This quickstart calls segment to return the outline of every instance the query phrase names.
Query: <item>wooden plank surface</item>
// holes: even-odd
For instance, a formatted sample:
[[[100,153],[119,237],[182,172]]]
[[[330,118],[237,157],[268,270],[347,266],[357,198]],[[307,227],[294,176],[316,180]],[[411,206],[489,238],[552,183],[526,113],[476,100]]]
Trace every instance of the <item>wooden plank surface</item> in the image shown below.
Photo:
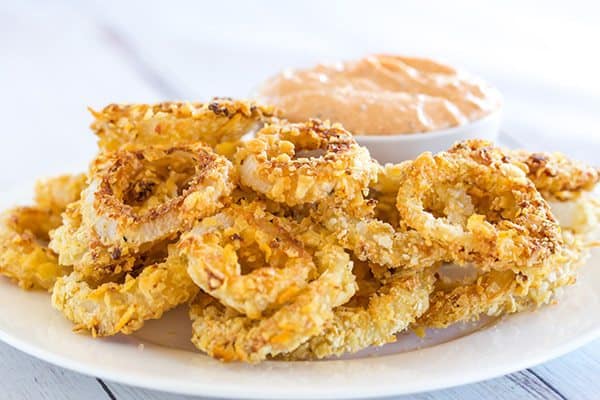
[[[3,343],[0,343],[0,374],[1,398],[11,400],[34,399],[54,400],[58,399],[71,400],[85,399],[90,400],[107,400],[107,395],[95,378],[68,371],[31,357]]]
[[[270,2],[249,5],[243,2],[225,12],[219,7],[193,12],[177,12],[167,3],[128,2],[124,3],[72,2],[60,1],[51,3],[27,2],[2,5],[0,47],[3,53],[0,82],[3,89],[0,101],[5,116],[0,151],[0,171],[0,185],[8,185],[37,176],[84,168],[94,150],[94,140],[86,129],[90,119],[84,106],[98,107],[113,101],[152,101],[177,98],[206,98],[212,95],[246,96],[265,77],[289,64],[311,63],[315,60],[345,57],[381,50],[438,55],[481,71],[504,91],[507,102],[505,129],[526,145],[562,149],[582,159],[597,160],[600,126],[598,117],[600,86],[583,87],[585,73],[599,69],[595,58],[590,63],[578,63],[581,76],[565,76],[561,60],[548,64],[558,51],[553,47],[538,47],[537,58],[521,65],[515,62],[513,71],[498,70],[493,63],[508,55],[499,45],[501,40],[512,40],[512,45],[520,44],[518,34],[478,23],[468,20],[462,21],[464,30],[450,29],[445,40],[433,36],[420,42],[418,50],[403,32],[387,30],[415,28],[409,17],[403,25],[382,6],[370,11],[383,22],[372,32],[387,39],[374,44],[352,19],[362,16],[360,8],[354,7],[348,20],[335,25],[329,24],[327,15],[335,12],[335,6],[320,2],[298,5],[297,13],[311,14],[311,18],[300,22],[281,17],[289,7]],[[600,392],[600,340],[579,350],[538,367],[481,383],[402,398],[433,399],[597,399]],[[183,400],[189,397],[154,392],[84,376],[45,363],[0,343],[0,382],[4,399],[154,399]],[[564,27],[580,37],[579,45],[593,37],[589,32],[595,21],[584,17],[579,24],[565,18]],[[562,86],[550,85],[534,74],[536,62],[547,63],[546,76],[560,76]],[[523,6],[522,19],[535,14],[541,24],[552,24],[556,15]],[[552,37],[563,53],[578,59],[569,44],[558,41],[562,32],[555,31]],[[482,40],[490,40],[496,46],[483,46],[469,33],[479,29]],[[247,20],[249,15],[259,19],[261,30],[252,29]],[[489,18],[485,24],[504,24],[505,18]],[[319,29],[330,29],[327,41],[322,39]],[[444,24],[445,13],[437,13],[441,19],[433,22]],[[322,13],[312,16],[311,9],[318,6]],[[448,43],[462,43],[465,47],[460,50]],[[517,25],[513,31],[520,32],[528,28]],[[477,54],[472,49],[486,51],[486,55]],[[257,6],[263,11],[258,15],[253,11]],[[408,4],[406,16],[414,12]],[[479,12],[488,15],[490,11],[479,8]],[[493,37],[493,31],[505,33]],[[582,15],[594,14],[583,9]],[[194,4],[186,3],[180,11]]]

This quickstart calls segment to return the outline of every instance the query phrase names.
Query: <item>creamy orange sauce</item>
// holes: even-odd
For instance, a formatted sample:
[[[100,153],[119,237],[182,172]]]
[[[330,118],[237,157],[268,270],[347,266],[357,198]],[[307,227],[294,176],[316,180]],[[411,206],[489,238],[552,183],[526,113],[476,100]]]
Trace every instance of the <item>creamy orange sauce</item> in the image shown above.
[[[283,111],[283,116],[293,122],[300,122],[312,118],[328,119],[343,124],[345,128],[358,135],[387,135],[426,132],[457,126],[482,118],[500,107],[501,97],[497,91],[480,80],[448,66],[426,59],[384,55],[377,55],[350,62],[318,65],[313,68],[301,70],[287,70],[265,82],[257,95],[262,101],[274,105]]]

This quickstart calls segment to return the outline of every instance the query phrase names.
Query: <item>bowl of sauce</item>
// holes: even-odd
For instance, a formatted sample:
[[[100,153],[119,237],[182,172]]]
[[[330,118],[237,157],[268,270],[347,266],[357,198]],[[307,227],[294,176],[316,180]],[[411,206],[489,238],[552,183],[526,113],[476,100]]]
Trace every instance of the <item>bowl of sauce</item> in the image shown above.
[[[256,96],[263,102],[274,105],[282,111],[283,117],[293,122],[316,118],[342,123],[344,127],[354,134],[358,142],[366,146],[379,162],[397,162],[414,157],[424,151],[438,152],[445,149],[457,141],[469,138],[496,139],[498,134],[501,119],[502,97],[496,89],[482,80],[465,72],[429,59],[391,55],[373,55],[357,60],[319,65],[305,69],[288,69],[264,82]]]

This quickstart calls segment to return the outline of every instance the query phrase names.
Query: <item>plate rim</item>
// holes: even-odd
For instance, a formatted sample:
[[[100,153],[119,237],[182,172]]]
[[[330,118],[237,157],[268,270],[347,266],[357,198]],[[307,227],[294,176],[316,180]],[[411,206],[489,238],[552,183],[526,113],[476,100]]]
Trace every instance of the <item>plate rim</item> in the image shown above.
[[[596,324],[582,330],[577,336],[564,339],[556,345],[548,349],[541,349],[518,360],[510,360],[482,368],[472,369],[458,379],[441,376],[432,381],[403,385],[396,382],[384,382],[380,384],[365,386],[333,387],[323,391],[323,385],[304,387],[302,391],[294,392],[287,392],[280,386],[255,385],[251,387],[240,385],[217,385],[207,381],[184,381],[154,374],[145,374],[140,370],[128,370],[120,369],[113,364],[107,365],[92,363],[42,345],[36,342],[18,336],[18,331],[6,329],[0,325],[0,340],[14,348],[36,358],[65,369],[92,377],[104,379],[108,381],[141,388],[184,395],[209,396],[216,398],[270,399],[278,398],[297,399],[303,398],[314,399],[350,399],[373,398],[414,394],[470,384],[498,377],[538,365],[568,353],[600,337],[600,324]],[[15,196],[16,193],[31,193],[29,186],[25,191],[24,186],[2,191],[3,199],[0,203],[11,202],[20,198]],[[474,335],[485,334],[487,328],[448,342],[408,352],[435,351],[436,347],[467,340]],[[353,363],[360,362],[365,359],[318,361],[318,363]],[[172,353],[185,352],[181,350],[154,345]],[[517,316],[504,317],[496,326]],[[136,337],[124,336],[125,341],[134,341]],[[0,285],[13,285],[6,278]],[[600,260],[600,252],[591,258]],[[379,356],[383,358],[399,356],[398,355]],[[264,364],[275,363],[283,363],[279,361],[272,361]],[[306,364],[312,362],[306,361],[294,363]],[[206,357],[198,352],[198,356]],[[22,290],[14,287],[16,291]]]
[[[36,358],[62,368],[91,377],[103,379],[115,383],[168,393],[196,396],[208,396],[221,399],[235,398],[246,399],[275,399],[282,398],[283,392],[252,392],[236,386],[227,388],[206,384],[197,385],[201,391],[169,379],[155,380],[149,377],[142,381],[133,374],[124,374],[102,366],[91,366],[87,363],[75,360],[31,344],[12,335],[0,329],[0,340],[14,348]],[[355,399],[376,398],[414,394],[451,388],[475,383],[499,377],[539,365],[566,354],[587,344],[600,337],[600,325],[588,333],[535,357],[530,357],[519,363],[489,369],[480,369],[478,374],[470,373],[466,378],[459,382],[446,382],[442,380],[426,387],[414,387],[408,390],[377,390],[375,385],[367,392],[353,388],[351,392],[340,392],[322,393],[315,391],[309,391],[297,396],[289,393],[284,394],[286,399]],[[427,347],[432,350],[439,345]],[[310,361],[300,361],[300,363],[310,363]],[[333,360],[327,362],[339,362],[339,360]]]

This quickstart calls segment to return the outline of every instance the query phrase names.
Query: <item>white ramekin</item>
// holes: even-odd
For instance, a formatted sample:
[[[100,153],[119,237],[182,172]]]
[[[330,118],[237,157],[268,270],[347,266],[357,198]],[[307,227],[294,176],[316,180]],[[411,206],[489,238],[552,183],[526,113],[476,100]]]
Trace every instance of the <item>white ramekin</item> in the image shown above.
[[[502,113],[501,108],[480,119],[466,124],[451,128],[423,133],[388,135],[375,135],[355,136],[358,143],[368,148],[372,157],[382,163],[395,163],[414,158],[425,151],[434,153],[445,150],[452,146],[455,142],[473,138],[495,141],[499,135]]]

